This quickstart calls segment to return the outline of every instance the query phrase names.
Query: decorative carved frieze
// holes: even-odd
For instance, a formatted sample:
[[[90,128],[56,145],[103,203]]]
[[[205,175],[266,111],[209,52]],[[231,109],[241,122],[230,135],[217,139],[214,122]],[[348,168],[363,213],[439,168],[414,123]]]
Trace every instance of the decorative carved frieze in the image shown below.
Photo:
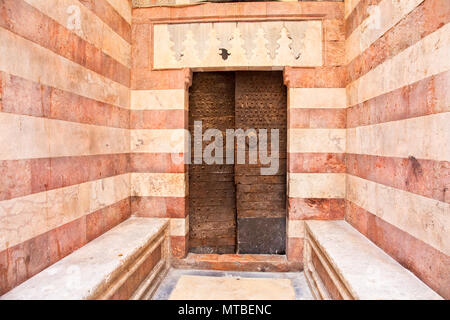
[[[277,21],[255,22],[221,22],[170,24],[158,24],[154,26],[154,69],[193,68],[242,67],[277,67],[292,66],[313,67],[322,65],[322,22],[314,20],[305,20],[301,21]]]

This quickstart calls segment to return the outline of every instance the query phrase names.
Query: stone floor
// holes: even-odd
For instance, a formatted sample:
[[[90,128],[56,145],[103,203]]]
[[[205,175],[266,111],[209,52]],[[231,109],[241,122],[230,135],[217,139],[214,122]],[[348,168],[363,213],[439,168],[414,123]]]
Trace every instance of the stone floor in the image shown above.
[[[153,298],[155,300],[275,300],[279,299],[288,300],[311,300],[313,297],[308,287],[303,272],[270,273],[268,272],[236,272],[201,270],[171,269],[157,290]]]

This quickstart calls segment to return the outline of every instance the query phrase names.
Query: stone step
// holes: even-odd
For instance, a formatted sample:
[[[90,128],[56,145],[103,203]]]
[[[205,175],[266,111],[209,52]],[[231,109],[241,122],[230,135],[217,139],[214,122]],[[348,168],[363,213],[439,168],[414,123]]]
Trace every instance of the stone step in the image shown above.
[[[228,271],[266,272],[292,272],[301,270],[301,264],[298,262],[289,262],[285,255],[248,254],[201,254],[189,253],[187,257],[183,259],[172,259],[172,266],[179,269],[213,270]]]
[[[28,280],[4,295],[0,299],[27,300],[34,300],[39,299],[50,300],[111,299],[148,299],[161,277],[168,268],[168,219],[146,218],[132,217],[125,221]]]
[[[378,299],[395,300],[400,299],[404,300],[437,299],[443,299],[412,273],[374,244],[345,221],[305,221],[305,237],[304,260],[305,275],[309,285],[316,299],[355,299],[374,300]]]

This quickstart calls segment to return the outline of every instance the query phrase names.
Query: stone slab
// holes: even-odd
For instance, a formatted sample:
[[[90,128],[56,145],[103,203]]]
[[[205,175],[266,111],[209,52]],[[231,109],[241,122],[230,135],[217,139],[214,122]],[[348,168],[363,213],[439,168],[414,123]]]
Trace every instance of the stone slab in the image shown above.
[[[441,297],[427,286],[411,272],[403,267],[391,257],[344,221],[306,221],[307,234],[312,238],[326,258],[337,275],[354,299],[375,300],[381,299],[390,300],[400,300],[441,299]]]
[[[20,285],[1,297],[0,300],[75,300],[88,299],[98,290],[112,280],[115,271],[119,269],[156,238],[168,223],[167,219],[132,217],[122,223],[40,273]]]
[[[197,276],[184,275],[180,277],[179,281],[170,296],[169,300],[295,300],[295,293],[290,279],[272,279],[229,277],[220,277]]]

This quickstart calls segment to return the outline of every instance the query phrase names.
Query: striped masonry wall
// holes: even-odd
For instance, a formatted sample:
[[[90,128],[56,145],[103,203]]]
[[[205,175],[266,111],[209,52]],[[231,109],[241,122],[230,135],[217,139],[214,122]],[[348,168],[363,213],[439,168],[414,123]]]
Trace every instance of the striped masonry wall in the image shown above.
[[[2,129],[0,157],[0,295],[102,234],[131,215],[170,218],[171,251],[175,258],[185,257],[188,249],[188,176],[184,156],[187,151],[188,93],[191,77],[190,69],[152,71],[152,32],[154,23],[302,18],[320,15],[324,27],[323,66],[315,68],[284,68],[284,78],[288,93],[288,187],[287,254],[289,261],[302,262],[305,219],[345,219],[445,298],[450,298],[450,245],[449,241],[450,215],[450,129],[449,96],[446,91],[450,83],[450,41],[449,36],[450,2],[438,0],[350,0],[343,2],[271,2],[197,5],[183,8],[152,7],[132,10],[129,0],[5,0],[0,2],[0,123]]]
[[[105,232],[130,216],[130,114],[131,20],[131,4],[125,0],[47,0],[5,0],[0,2],[0,124],[1,129],[0,172],[0,295],[6,292]]]
[[[313,14],[321,16],[324,30],[323,68],[286,68],[285,79],[289,92],[289,138],[288,156],[290,160],[289,183],[289,209],[287,251],[289,260],[302,263],[303,237],[302,220],[314,218],[343,218],[345,200],[345,127],[346,123],[345,62],[344,3],[332,2],[309,2],[293,3],[259,2],[260,3],[207,4],[182,8],[156,7],[133,10],[133,23],[131,116],[132,170],[132,214],[170,217],[174,222],[171,240],[173,256],[184,257],[187,253],[188,226],[187,189],[181,182],[184,177],[186,183],[186,167],[177,159],[182,158],[187,149],[181,145],[184,137],[182,129],[187,129],[188,105],[187,85],[189,81],[189,70],[152,70],[152,32],[154,24],[173,22],[196,22],[231,19],[235,21],[243,20],[299,18]],[[312,190],[306,193],[302,191],[311,184]],[[317,93],[324,98],[316,102]],[[316,136],[320,135],[320,143],[315,143]],[[148,159],[147,165],[142,164],[142,159]],[[309,213],[303,213],[306,208]]]
[[[390,255],[415,274],[444,298],[450,299],[450,156],[450,99],[447,91],[450,85],[450,2],[437,0],[375,0],[346,1],[346,59],[348,64],[347,155],[347,186],[345,219]]]
[[[287,76],[288,96],[288,225],[287,253],[289,259],[302,261],[303,257],[304,220],[315,220],[343,219],[345,211],[345,202],[346,170],[345,159],[346,137],[345,131],[346,123],[346,100],[344,70],[344,67],[324,67],[328,71],[323,73],[323,82],[319,81],[322,70],[285,70],[285,79]],[[305,72],[314,73],[308,82]]]
[[[339,9],[335,8],[338,15],[330,19],[324,18],[323,22],[324,34],[324,66],[316,68],[285,68],[284,77],[288,92],[288,162],[287,185],[288,194],[287,245],[287,255],[289,260],[303,262],[304,220],[319,220],[343,219],[345,211],[346,166],[345,161],[346,139],[346,89],[344,14],[344,3],[340,3]]]
[[[131,113],[130,117],[131,139],[130,172],[131,170],[131,210],[133,215],[151,217],[170,218],[170,237],[171,253],[173,257],[182,258],[187,254],[189,237],[188,194],[187,167],[184,162],[184,156],[188,149],[185,143],[187,136],[186,131],[188,127],[188,88],[191,74],[189,70],[174,70],[152,71],[152,46],[153,20],[148,20],[137,23],[136,18],[142,9],[134,9],[133,14],[132,38],[131,97]],[[163,9],[172,10],[168,7],[153,8],[159,10]]]
[[[163,90],[131,90],[131,151],[130,160],[131,180],[131,202],[132,214],[139,216],[170,218],[170,233],[173,256],[183,257],[187,249],[188,221],[189,221],[187,203],[187,175],[184,157],[188,147],[185,142],[187,138],[187,88]]]
[[[189,219],[188,214],[188,176],[184,159],[184,154],[188,151],[187,140],[188,118],[188,89],[191,73],[187,70],[159,71],[154,80],[147,78],[153,74],[151,57],[152,23],[132,24],[132,73],[130,115],[130,142],[131,148],[130,161],[131,183],[131,213],[136,216],[170,218],[170,239],[172,256],[181,258],[187,254],[188,246]]]
[[[184,162],[184,156],[188,149],[186,144],[188,124],[188,88],[191,74],[188,70],[152,71],[152,39],[153,25],[150,20],[143,23],[132,23],[132,40],[131,113],[130,117],[131,139],[131,154],[130,158],[131,182],[131,210],[133,215],[151,217],[170,218],[170,243],[172,256],[182,258],[187,254],[189,237],[188,194],[187,168]],[[134,20],[136,15],[141,10],[134,10]]]

